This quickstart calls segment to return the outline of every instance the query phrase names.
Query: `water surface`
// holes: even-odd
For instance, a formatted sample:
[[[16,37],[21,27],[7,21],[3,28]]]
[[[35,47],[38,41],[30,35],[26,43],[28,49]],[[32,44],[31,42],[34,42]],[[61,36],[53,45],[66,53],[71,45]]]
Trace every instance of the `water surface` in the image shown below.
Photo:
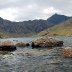
[[[44,49],[46,48],[37,49],[33,49],[30,47],[21,47],[23,48],[17,47],[17,50],[13,52],[4,52],[0,51],[0,72],[72,72],[72,58],[64,58],[62,54],[62,47],[48,48]],[[71,46],[72,44],[72,37],[64,36],[57,36],[54,38],[58,38],[64,41],[64,46]],[[30,42],[34,39],[36,38],[9,38],[5,40],[11,40],[18,41],[16,40],[20,41],[25,42]],[[2,41],[6,39],[1,39]]]

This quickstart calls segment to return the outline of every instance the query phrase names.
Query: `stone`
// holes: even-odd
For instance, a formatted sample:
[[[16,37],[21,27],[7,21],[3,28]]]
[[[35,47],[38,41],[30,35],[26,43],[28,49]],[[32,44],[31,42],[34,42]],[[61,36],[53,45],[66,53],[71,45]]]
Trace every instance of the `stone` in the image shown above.
[[[42,37],[32,41],[31,47],[32,46],[33,47],[54,47],[63,46],[63,41],[61,41],[57,39],[51,37],[45,36],[46,37]]]
[[[16,47],[12,41],[7,40],[7,41],[0,42],[0,50],[3,51],[12,51],[16,50]]]
[[[21,47],[29,46],[29,43],[18,42],[16,45],[16,46]]]
[[[8,40],[0,42],[0,46],[13,46],[14,45],[13,41]]]
[[[0,46],[0,51],[12,51],[16,50],[16,46]]]
[[[67,47],[63,48],[63,56],[66,57],[72,57],[72,47]]]

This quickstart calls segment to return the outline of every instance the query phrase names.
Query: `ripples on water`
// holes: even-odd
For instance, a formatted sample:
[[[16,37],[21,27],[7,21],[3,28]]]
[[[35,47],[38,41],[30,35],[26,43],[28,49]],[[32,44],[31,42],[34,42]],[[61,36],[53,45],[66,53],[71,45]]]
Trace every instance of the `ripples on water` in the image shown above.
[[[17,47],[17,50],[13,52],[2,52],[1,50],[0,55],[0,72],[72,72],[72,58],[65,58],[62,56],[62,52],[61,49],[63,48],[59,47],[52,48],[50,49],[51,48],[47,49],[32,49],[31,47],[27,48],[28,47],[22,48]],[[59,36],[55,38],[59,38],[64,41],[64,46],[71,46],[72,41],[72,37],[63,37],[65,36],[61,37]],[[13,39],[7,39],[10,40],[14,40],[25,41],[29,42],[34,38],[20,38],[16,39],[12,38]]]

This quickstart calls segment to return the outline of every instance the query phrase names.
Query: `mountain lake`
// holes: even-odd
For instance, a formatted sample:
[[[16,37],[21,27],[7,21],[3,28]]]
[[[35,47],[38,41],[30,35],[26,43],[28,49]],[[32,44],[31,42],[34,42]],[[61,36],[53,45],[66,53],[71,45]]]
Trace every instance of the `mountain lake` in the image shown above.
[[[17,50],[16,50],[12,52],[6,52],[0,51],[0,72],[72,72],[72,58],[67,58],[63,57],[61,49],[64,47],[68,46],[72,46],[72,36],[54,36],[54,37],[64,41],[64,43],[63,47],[59,47],[47,48],[37,48],[39,49],[35,48],[33,50],[31,46],[27,47],[17,47]],[[26,38],[12,38],[4,39],[0,39],[1,41],[5,40],[9,40],[14,41],[12,40],[18,41],[16,40],[24,42],[28,42],[30,43],[33,39],[37,39],[33,37],[26,37],[28,38],[24,37]]]

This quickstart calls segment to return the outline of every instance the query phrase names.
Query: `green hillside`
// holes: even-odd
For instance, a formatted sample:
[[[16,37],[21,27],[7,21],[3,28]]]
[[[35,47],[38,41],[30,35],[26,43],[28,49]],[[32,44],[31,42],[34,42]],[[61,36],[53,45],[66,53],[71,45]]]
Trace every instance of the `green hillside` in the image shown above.
[[[72,35],[72,18],[60,24],[54,26],[50,28],[39,33],[38,35],[44,35],[42,36],[47,35]]]

